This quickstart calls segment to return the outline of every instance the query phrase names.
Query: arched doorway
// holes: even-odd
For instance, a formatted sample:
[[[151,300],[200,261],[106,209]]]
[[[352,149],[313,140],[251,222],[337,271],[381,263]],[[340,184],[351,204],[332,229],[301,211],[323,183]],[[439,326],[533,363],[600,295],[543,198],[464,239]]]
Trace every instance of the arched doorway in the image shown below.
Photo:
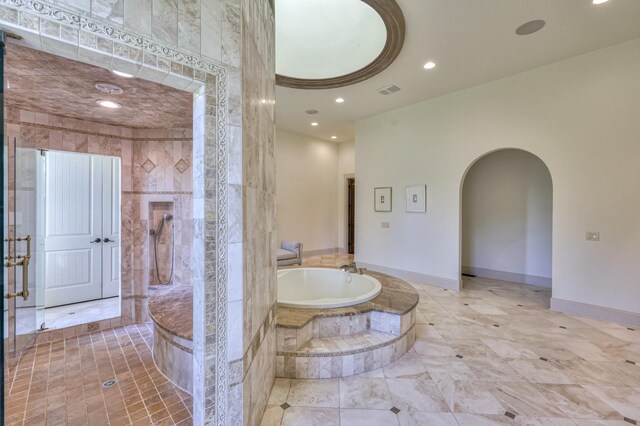
[[[545,163],[538,157],[524,150],[509,148],[494,151],[480,157],[469,166],[462,180],[461,197],[461,274],[551,288],[552,266],[552,215],[553,191],[551,174]]]

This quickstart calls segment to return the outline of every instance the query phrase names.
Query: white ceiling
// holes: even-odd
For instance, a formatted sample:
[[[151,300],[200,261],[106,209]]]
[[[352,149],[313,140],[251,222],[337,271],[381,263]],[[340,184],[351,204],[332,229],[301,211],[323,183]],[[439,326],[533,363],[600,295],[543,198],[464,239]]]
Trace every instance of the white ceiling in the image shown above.
[[[284,76],[307,79],[320,79],[342,76],[357,71],[373,62],[382,51],[386,41],[386,31],[385,24],[375,10],[361,0],[278,0],[276,7],[276,20],[280,23],[276,29],[276,72]]]
[[[344,88],[321,90],[303,90],[278,87],[276,92],[277,124],[279,128],[327,140],[333,135],[339,136],[337,142],[353,140],[355,135],[354,121],[359,119],[511,75],[594,50],[640,37],[640,0],[613,0],[601,5],[593,5],[591,0],[397,0],[405,16],[407,27],[405,47],[396,61],[383,72],[369,80]],[[544,29],[530,36],[516,36],[515,29],[522,24],[533,19],[544,19],[547,23]],[[377,93],[377,89],[392,84],[398,85],[402,91],[385,97]],[[428,71],[422,67],[428,60],[438,63],[435,69]],[[304,113],[309,109],[316,109],[321,112],[313,117]],[[341,104],[334,102],[338,96],[347,100]],[[310,126],[311,121],[318,121],[319,127]]]

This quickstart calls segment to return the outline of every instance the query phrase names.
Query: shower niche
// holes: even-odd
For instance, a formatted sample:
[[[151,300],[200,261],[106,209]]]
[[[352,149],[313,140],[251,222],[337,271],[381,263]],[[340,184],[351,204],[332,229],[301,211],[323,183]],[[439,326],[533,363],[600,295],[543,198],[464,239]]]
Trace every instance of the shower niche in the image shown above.
[[[149,269],[149,284],[153,286],[158,285],[171,285],[176,284],[175,264],[176,258],[176,214],[175,203],[171,201],[158,201],[149,203]]]

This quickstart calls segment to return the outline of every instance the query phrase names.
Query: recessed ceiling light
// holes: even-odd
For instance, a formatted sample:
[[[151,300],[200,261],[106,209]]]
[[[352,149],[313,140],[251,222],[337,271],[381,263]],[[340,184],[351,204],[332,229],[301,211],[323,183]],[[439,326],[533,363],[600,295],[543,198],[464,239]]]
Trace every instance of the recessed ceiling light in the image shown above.
[[[336,140],[337,138],[337,136],[331,136],[332,141],[333,140]]]
[[[319,123],[317,122],[313,122],[312,121],[311,126],[315,126],[314,127],[319,125]]]
[[[126,78],[130,78],[135,77],[131,74],[130,74],[120,71],[115,70],[111,70],[112,73],[118,76]]]
[[[437,66],[436,65],[434,62],[430,61],[426,63],[425,63],[423,67],[428,70],[433,69]]]
[[[343,103],[345,100],[342,98],[340,97],[335,100],[337,104],[338,103]]]
[[[534,20],[525,23],[516,29],[516,34],[524,36],[525,35],[529,35],[537,32],[541,30],[547,23],[543,20]]]
[[[608,2],[608,0],[593,0],[593,4],[596,5],[602,4]]]
[[[121,105],[115,102],[107,100],[97,100],[96,103],[101,106],[104,107],[108,108],[113,109],[121,108]]]

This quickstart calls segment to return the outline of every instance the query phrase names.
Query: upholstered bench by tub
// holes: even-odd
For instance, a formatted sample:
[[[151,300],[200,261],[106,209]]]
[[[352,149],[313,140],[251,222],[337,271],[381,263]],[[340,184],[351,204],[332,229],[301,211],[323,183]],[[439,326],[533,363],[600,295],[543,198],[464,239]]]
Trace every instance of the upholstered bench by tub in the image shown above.
[[[303,244],[298,242],[289,242],[283,241],[280,248],[277,251],[277,265],[280,266],[294,265],[295,264],[302,265],[302,256]]]

